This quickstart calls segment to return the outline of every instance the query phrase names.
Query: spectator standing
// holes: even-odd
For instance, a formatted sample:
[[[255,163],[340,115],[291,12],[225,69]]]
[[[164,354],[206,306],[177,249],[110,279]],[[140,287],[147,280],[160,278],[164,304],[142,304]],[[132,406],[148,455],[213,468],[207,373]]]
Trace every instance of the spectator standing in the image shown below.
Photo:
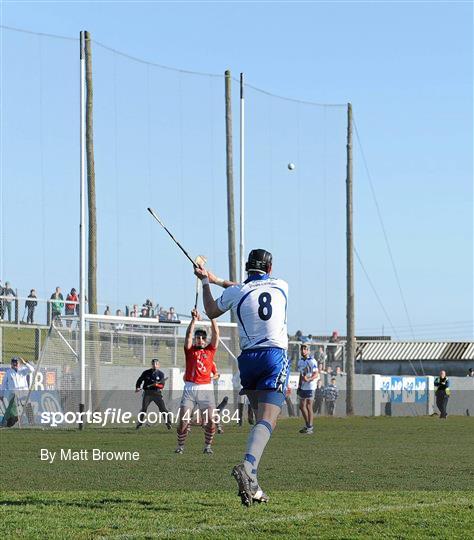
[[[35,289],[31,289],[26,301],[25,302],[25,307],[27,311],[27,324],[34,324],[34,312],[37,305],[37,298]]]
[[[3,307],[4,305],[3,314],[4,319],[6,313],[8,316],[8,322],[11,322],[12,307],[12,303],[16,296],[14,291],[11,287],[9,282],[6,282],[2,292],[3,298]]]
[[[450,394],[450,383],[445,370],[441,370],[438,377],[435,378],[434,384],[435,388],[436,404],[440,412],[440,419],[447,419],[447,407]]]
[[[64,299],[60,287],[56,287],[55,292],[50,296],[51,304],[51,309],[52,321],[57,321],[60,327],[61,323],[60,318],[62,314],[62,310],[64,306]]]
[[[105,310],[103,314],[105,316],[110,316],[111,314],[110,307],[107,305]]]
[[[324,388],[324,394],[326,409],[326,413],[330,416],[334,416],[335,406],[336,401],[338,397],[339,393],[338,389],[336,385],[336,377],[332,377],[329,385]]]
[[[76,303],[75,308],[76,316],[79,317],[80,315],[80,306],[79,304],[80,300],[80,296],[81,295],[77,294],[77,305]],[[87,296],[86,298],[86,303],[87,301]]]
[[[119,332],[123,331],[124,329],[124,323],[122,322],[118,322],[113,324],[113,328],[115,333],[114,338],[115,336],[115,342],[117,347],[120,348],[120,339]],[[115,316],[119,317],[123,317],[123,313],[121,309],[117,309],[115,315]]]
[[[170,322],[176,322],[178,321],[178,317],[177,315],[174,307],[170,307],[167,316],[167,320]]]
[[[338,345],[328,345],[327,348],[327,358],[329,365],[330,365],[334,364],[336,360],[337,346]],[[331,337],[330,336],[329,343],[332,344],[336,344],[339,342],[339,338],[338,331],[334,330]]]
[[[469,368],[467,375],[467,377],[474,377],[474,368]]]
[[[325,368],[327,357],[325,352],[324,351],[324,346],[320,345],[320,347],[319,345],[315,354],[315,360],[317,361],[318,365],[320,371],[324,370]]]
[[[143,304],[143,308],[147,309],[146,310],[146,317],[148,318],[152,316],[152,314],[153,304],[150,299],[146,299],[145,303]],[[143,312],[143,309],[142,310]]]
[[[65,316],[74,316],[76,308],[78,301],[78,296],[75,288],[72,288],[70,292],[66,297],[65,312]],[[70,320],[66,320],[66,325],[69,329],[72,324],[72,320],[68,319]]]
[[[320,415],[324,399],[324,386],[323,388],[321,379],[318,379],[317,382],[316,388],[314,394],[313,410],[314,414],[316,414]]]

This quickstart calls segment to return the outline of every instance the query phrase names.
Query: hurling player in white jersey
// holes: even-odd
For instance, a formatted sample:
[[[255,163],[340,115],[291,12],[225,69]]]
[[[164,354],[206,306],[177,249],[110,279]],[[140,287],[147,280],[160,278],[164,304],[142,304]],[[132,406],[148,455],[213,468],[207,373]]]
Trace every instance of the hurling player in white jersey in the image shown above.
[[[301,357],[298,363],[298,370],[300,374],[300,384],[297,392],[300,399],[300,409],[305,421],[305,427],[300,430],[300,433],[313,434],[313,406],[314,392],[316,388],[319,375],[318,365],[315,359],[311,355],[309,345],[303,343],[300,347],[301,353]]]
[[[246,265],[248,276],[244,283],[239,284],[223,280],[201,267],[195,269],[196,276],[202,280],[204,309],[211,320],[231,309],[236,313],[239,329],[241,353],[238,359],[242,390],[248,397],[253,408],[256,412],[256,423],[250,433],[242,463],[234,467],[232,473],[238,484],[241,500],[244,505],[249,506],[254,502],[267,502],[268,498],[260,488],[257,478],[258,465],[274,428],[284,400],[289,375],[287,323],[287,310],[288,286],[286,281],[271,277],[272,263],[272,254],[262,249],[257,249],[250,252]],[[222,296],[214,300],[210,287],[211,283],[225,288]]]

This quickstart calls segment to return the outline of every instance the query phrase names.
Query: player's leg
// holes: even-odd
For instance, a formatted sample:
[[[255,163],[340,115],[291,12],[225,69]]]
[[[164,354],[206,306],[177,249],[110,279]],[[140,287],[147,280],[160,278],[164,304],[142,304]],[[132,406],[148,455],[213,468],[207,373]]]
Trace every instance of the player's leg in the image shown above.
[[[196,402],[192,388],[188,387],[188,383],[186,383],[184,388],[179,411],[179,420],[177,430],[177,447],[174,453],[183,454],[185,442],[188,432],[188,427],[191,417],[192,411]]]
[[[204,388],[199,388],[197,398],[198,406],[201,412],[201,416],[204,426],[204,447],[203,454],[213,454],[212,445],[216,429],[216,424],[214,415],[215,409],[214,393],[212,389]]]
[[[313,400],[311,399],[306,399],[307,416],[308,420],[307,421],[308,425],[307,434],[312,434],[313,432],[313,421],[314,417],[313,412]]]
[[[216,424],[217,432],[219,434],[223,434],[224,432],[220,418],[222,417],[222,413],[228,403],[228,396],[225,396],[222,400],[217,406],[217,410],[219,414],[219,418]]]
[[[177,447],[174,453],[183,454],[184,450],[185,443],[188,432],[189,418],[191,417],[192,407],[188,405],[181,405],[179,412],[179,418],[177,430]]]
[[[242,426],[243,422],[244,408],[245,403],[244,400],[244,396],[240,396],[239,394],[238,409],[238,425],[241,426]]]
[[[165,424],[168,430],[170,430],[172,426],[171,427],[171,423],[169,415],[169,411],[168,411],[163,399],[162,395],[158,395],[154,397],[154,401],[158,408],[160,412],[166,414],[166,420]]]
[[[268,498],[263,492],[258,484],[257,476],[259,463],[271,436],[285,399],[285,395],[289,377],[288,360],[285,351],[277,349],[269,351],[243,354],[239,358],[239,364],[243,388],[256,388],[256,391],[247,391],[247,395],[253,408],[256,412],[256,422],[249,435],[243,463],[234,467],[232,474],[239,484],[239,494],[243,504],[248,506],[254,502],[267,502]],[[255,371],[255,366],[259,366],[259,370]]]
[[[148,408],[148,407],[152,400],[151,396],[147,395],[147,391],[143,393],[142,406],[140,412],[137,419],[137,424],[136,429],[138,429],[142,426],[143,422],[143,418]]]
[[[204,428],[204,442],[205,444],[203,452],[205,454],[213,454],[212,445],[213,441],[216,430],[216,424],[215,419],[213,416],[214,411],[212,407],[208,407],[202,411],[203,419],[205,423]]]
[[[301,391],[299,391],[299,398],[300,396],[299,403],[299,409],[303,417],[303,419],[305,423],[305,427],[300,430],[300,433],[305,433],[307,429],[308,425],[307,411],[306,404],[306,400],[300,395]]]
[[[302,413],[305,422],[305,426],[300,431],[300,433],[307,433],[312,427],[312,418],[310,414],[313,411],[309,409],[308,404],[309,400],[308,397],[309,391],[300,390],[300,409]]]

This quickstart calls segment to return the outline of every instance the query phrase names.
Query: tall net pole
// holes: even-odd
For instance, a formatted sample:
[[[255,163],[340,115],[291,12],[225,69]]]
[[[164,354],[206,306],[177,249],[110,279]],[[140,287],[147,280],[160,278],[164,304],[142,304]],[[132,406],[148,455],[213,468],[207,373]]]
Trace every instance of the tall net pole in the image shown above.
[[[90,33],[86,31],[85,36],[86,87],[86,139],[87,161],[88,197],[89,221],[89,258],[88,281],[88,297],[89,313],[97,314],[97,286],[96,282],[97,266],[97,242],[96,238],[97,230],[96,205],[95,173],[94,152],[93,125],[93,94],[92,71],[92,61],[91,38]]]
[[[88,301],[89,313],[97,314],[97,231],[96,198],[95,168],[94,153],[93,120],[93,84],[92,61],[92,41],[90,33],[86,31],[85,36],[86,89],[86,137],[87,171],[89,231],[88,268]],[[90,325],[92,351],[89,365],[92,407],[97,411],[100,401],[100,382],[99,337],[97,325]]]
[[[231,86],[232,80],[230,71],[225,71],[225,101],[226,123],[226,166],[227,188],[227,205],[228,213],[227,217],[228,225],[228,248],[229,270],[230,281],[237,282],[236,260],[235,229],[234,196],[233,163],[233,149],[232,126],[232,115]]]
[[[79,289],[80,293],[79,304],[79,351],[80,385],[80,395],[79,412],[83,412],[85,408],[85,389],[86,385],[85,376],[85,313],[86,271],[85,266],[86,262],[85,245],[86,240],[85,229],[85,201],[86,197],[85,162],[85,42],[84,32],[82,30],[80,33],[80,273],[80,285]],[[78,427],[82,429],[83,425],[81,422]]]
[[[228,248],[229,270],[229,277],[231,281],[237,282],[237,269],[235,237],[235,222],[234,199],[233,162],[232,112],[231,87],[232,82],[231,73],[228,69],[225,73],[225,102],[226,124],[226,165],[227,187],[227,198],[228,210],[227,214],[228,226]],[[236,328],[231,329],[231,349],[236,352],[238,343],[238,333]],[[235,324],[237,318],[235,312],[231,309],[231,321]],[[234,375],[237,368],[235,361],[231,364]],[[237,396],[234,396],[234,402],[237,402]]]
[[[355,341],[354,306],[354,287],[353,264],[353,205],[352,180],[353,172],[352,149],[352,105],[348,102],[347,111],[347,166],[346,189],[346,224],[347,290],[347,338],[345,355],[346,355],[347,390],[346,399],[346,415],[354,415],[354,363]]]

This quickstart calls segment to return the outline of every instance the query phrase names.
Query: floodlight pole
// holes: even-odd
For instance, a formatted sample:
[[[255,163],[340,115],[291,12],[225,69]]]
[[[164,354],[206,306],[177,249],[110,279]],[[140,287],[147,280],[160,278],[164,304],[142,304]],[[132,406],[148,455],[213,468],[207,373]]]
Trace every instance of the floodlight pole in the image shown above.
[[[80,35],[80,261],[79,314],[79,357],[80,379],[80,395],[79,412],[83,412],[85,408],[86,384],[85,361],[85,319],[86,279],[86,172],[85,107],[85,32],[81,30]],[[79,429],[83,428],[82,421],[79,425]]]
[[[346,313],[347,325],[345,355],[345,367],[347,376],[346,395],[346,415],[354,415],[354,382],[355,374],[354,365],[355,349],[354,294],[353,257],[353,187],[352,183],[353,171],[352,138],[352,105],[348,102],[347,109],[347,143],[346,147],[347,153],[346,188],[346,234],[347,296]]]
[[[240,282],[245,281],[245,264],[244,260],[245,256],[245,225],[244,221],[245,211],[245,198],[244,183],[245,179],[244,172],[245,159],[244,152],[244,134],[245,124],[244,122],[245,118],[244,114],[245,112],[244,89],[244,76],[242,72],[240,75]]]

